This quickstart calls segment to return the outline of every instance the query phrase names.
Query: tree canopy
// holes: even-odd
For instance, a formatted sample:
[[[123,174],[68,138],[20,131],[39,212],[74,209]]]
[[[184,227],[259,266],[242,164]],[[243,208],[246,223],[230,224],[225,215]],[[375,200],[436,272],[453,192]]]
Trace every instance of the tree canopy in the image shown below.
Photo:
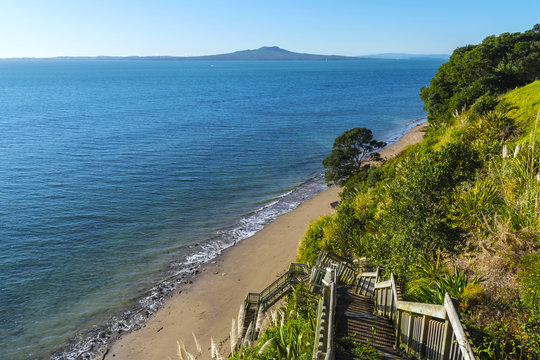
[[[540,24],[536,24],[531,30],[520,33],[504,33],[498,36],[490,36],[484,39],[481,44],[464,46],[456,49],[451,56],[448,62],[442,65],[428,87],[426,86],[421,89],[421,98],[424,102],[430,124],[438,125],[443,122],[449,121],[455,111],[473,105],[477,99],[484,95],[498,95],[516,87],[523,86],[540,78]]]
[[[366,128],[354,128],[344,132],[344,133],[335,139],[331,154],[323,160],[323,166],[327,169],[325,172],[325,178],[327,183],[334,183],[343,184],[351,177],[362,169],[362,161],[369,155],[378,159],[379,155],[376,151],[385,146],[386,142],[378,141],[373,139],[372,131]]]

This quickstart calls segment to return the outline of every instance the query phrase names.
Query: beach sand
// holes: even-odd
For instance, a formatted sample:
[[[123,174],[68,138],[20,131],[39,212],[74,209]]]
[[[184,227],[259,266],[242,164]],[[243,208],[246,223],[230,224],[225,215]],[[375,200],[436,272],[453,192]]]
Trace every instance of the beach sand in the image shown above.
[[[213,337],[223,357],[230,352],[229,333],[231,326],[231,319],[237,318],[239,308],[248,292],[259,292],[286,271],[288,265],[296,260],[298,243],[308,227],[309,223],[321,216],[333,213],[331,203],[339,200],[340,188],[333,186],[311,198],[292,211],[281,216],[253,236],[224,251],[214,262],[203,266],[192,284],[185,285],[158,310],[141,329],[125,335],[114,343],[104,358],[109,359],[152,360],[177,359],[177,341],[184,341],[189,352],[197,353],[192,333],[195,334],[203,350],[202,359],[209,359],[210,338]],[[396,142],[379,153],[385,158],[391,158],[408,146],[418,142],[422,139],[427,123],[423,123],[415,127]]]

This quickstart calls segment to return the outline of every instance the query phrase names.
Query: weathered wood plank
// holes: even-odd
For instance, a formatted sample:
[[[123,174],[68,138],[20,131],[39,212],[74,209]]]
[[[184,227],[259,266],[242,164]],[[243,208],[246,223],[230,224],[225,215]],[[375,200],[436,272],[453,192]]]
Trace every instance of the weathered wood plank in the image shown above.
[[[375,285],[375,289],[379,289],[391,287],[392,285],[392,281],[390,280],[386,280],[388,281],[378,282]]]
[[[364,272],[359,275],[361,277],[375,277],[379,274],[376,272]]]
[[[446,319],[446,311],[444,306],[442,305],[428,304],[412,302],[402,301],[397,301],[396,307],[400,310],[406,311],[414,313],[421,315],[427,315],[435,318],[442,319]]]
[[[444,306],[446,313],[448,319],[452,326],[453,331],[457,342],[458,342],[461,352],[465,360],[474,360],[475,357],[462,325],[461,320],[457,311],[450,296],[446,292],[444,302]]]

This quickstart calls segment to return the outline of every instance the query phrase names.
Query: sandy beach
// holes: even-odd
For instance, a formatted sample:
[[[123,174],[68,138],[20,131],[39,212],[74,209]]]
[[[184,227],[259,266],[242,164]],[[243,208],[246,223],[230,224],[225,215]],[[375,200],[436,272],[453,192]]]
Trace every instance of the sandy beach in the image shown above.
[[[285,271],[288,265],[296,260],[298,243],[305,232],[310,222],[323,215],[333,213],[331,203],[339,200],[339,188],[334,186],[311,198],[292,211],[281,216],[253,236],[228,249],[213,262],[202,267],[200,273],[192,283],[183,287],[140,329],[125,335],[113,344],[104,358],[109,359],[152,360],[177,359],[177,341],[182,340],[190,352],[196,353],[196,347],[191,333],[195,334],[203,349],[203,354],[200,358],[208,359],[211,336],[215,341],[224,357],[229,351],[228,338],[232,319],[237,317],[239,308],[248,292],[259,292]],[[428,123],[424,123],[415,127],[396,142],[379,153],[385,158],[390,158],[401,151],[407,146],[419,142],[422,138]]]

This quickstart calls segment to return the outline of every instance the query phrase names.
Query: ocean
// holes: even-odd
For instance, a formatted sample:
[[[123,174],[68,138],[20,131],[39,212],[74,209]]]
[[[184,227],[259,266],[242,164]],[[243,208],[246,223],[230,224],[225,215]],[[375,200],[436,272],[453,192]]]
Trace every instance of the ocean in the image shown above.
[[[435,60],[413,60],[196,62],[105,60],[1,60],[0,65],[0,359],[64,359],[89,358],[94,351],[121,332],[139,325],[162,305],[166,295],[191,279],[199,266],[219,255],[222,250],[253,234],[280,215],[291,210],[325,188],[321,161],[330,152],[334,138],[352,127],[369,127],[377,139],[392,142],[426,116],[418,93],[421,86],[427,85],[443,61]]]

